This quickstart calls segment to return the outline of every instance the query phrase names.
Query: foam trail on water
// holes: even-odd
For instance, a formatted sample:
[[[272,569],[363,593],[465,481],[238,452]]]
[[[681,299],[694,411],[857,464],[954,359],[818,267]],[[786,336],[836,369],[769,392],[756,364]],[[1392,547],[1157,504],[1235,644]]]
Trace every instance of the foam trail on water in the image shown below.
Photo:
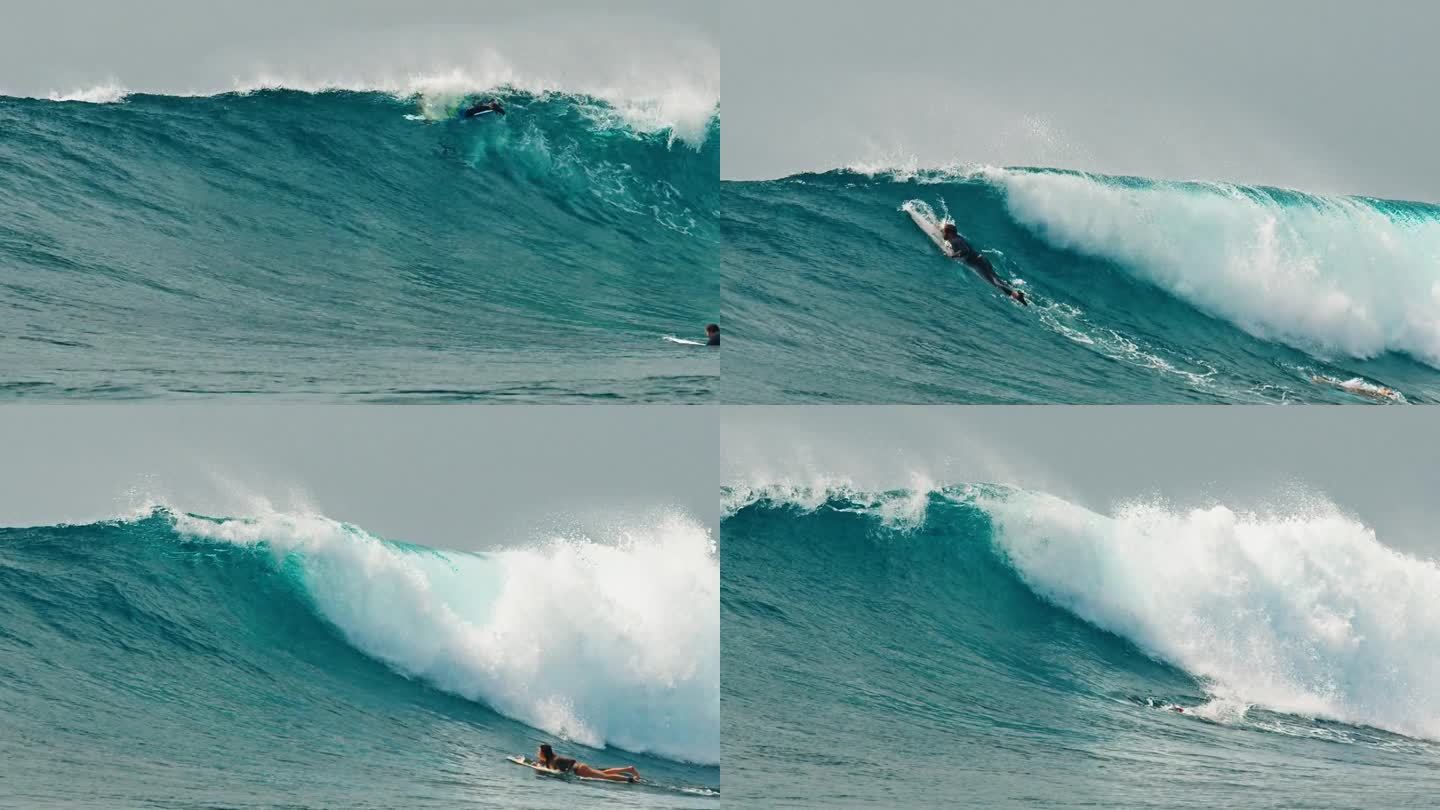
[[[1145,651],[1208,681],[1217,698],[1251,703],[1294,714],[1372,726],[1415,737],[1440,739],[1440,685],[1433,676],[1440,668],[1440,567],[1387,549],[1367,527],[1324,502],[1280,517],[1238,513],[1223,506],[1181,512],[1151,502],[1131,504],[1110,518],[1048,495],[1019,492],[977,499],[993,518],[996,544],[1022,578],[1038,594],[1091,623],[1133,641]]]
[[[246,545],[266,544],[280,560],[298,560],[305,589],[320,613],[360,649],[402,673],[487,705],[527,724],[594,747],[613,745],[700,764],[719,762],[719,569],[713,540],[705,529],[687,517],[668,516],[651,524],[621,528],[614,542],[556,538],[538,547],[471,554],[402,546],[380,540],[357,528],[321,516],[273,512],[246,519],[221,521],[185,515],[174,516],[177,530],[189,536]]]

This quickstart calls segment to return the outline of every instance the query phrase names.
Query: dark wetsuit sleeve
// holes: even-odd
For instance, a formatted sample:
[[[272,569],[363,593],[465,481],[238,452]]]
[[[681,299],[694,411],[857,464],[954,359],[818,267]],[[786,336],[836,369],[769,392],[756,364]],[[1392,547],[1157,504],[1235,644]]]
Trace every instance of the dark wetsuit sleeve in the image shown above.
[[[708,346],[720,346],[720,337],[718,333],[710,336],[707,341]]]

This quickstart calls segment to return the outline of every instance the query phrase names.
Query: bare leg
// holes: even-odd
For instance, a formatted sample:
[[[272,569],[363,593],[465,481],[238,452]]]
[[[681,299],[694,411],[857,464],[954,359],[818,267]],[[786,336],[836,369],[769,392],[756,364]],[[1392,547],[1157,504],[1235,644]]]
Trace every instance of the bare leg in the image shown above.
[[[629,775],[598,770],[582,763],[577,763],[574,769],[574,773],[578,776],[586,778],[601,779],[612,781],[631,781],[632,778],[638,778]],[[618,771],[619,769],[610,769]]]
[[[625,766],[603,769],[605,773],[613,775],[620,775],[627,774],[636,778],[640,778],[638,771],[634,766]]]

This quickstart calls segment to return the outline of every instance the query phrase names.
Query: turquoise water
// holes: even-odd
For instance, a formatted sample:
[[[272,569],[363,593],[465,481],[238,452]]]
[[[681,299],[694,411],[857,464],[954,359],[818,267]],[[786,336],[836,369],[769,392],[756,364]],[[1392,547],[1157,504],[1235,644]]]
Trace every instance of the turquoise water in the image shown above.
[[[1030,169],[871,174],[842,171],[723,185],[723,302],[728,334],[725,399],[732,402],[995,403],[1128,403],[1433,402],[1440,398],[1440,300],[1434,295],[1440,256],[1440,209],[1426,204],[1318,196],[1276,189],[1207,183],[1178,183]],[[1010,302],[964,267],[944,258],[901,208],[909,204],[955,220],[963,233],[1033,299],[1030,308]]]
[[[580,95],[495,91],[510,114],[463,121],[456,116],[466,96],[400,98],[377,92],[269,90],[201,97],[134,94],[107,104],[0,98],[0,295],[0,398],[170,398],[230,394],[345,401],[707,401],[720,374],[717,354],[665,341],[667,334],[698,339],[717,316],[719,118],[688,141],[668,126],[636,127],[604,101]]]
[[[240,520],[208,518],[158,509],[129,520],[0,530],[0,804],[28,807],[401,807],[512,806],[564,808],[600,803],[634,807],[715,807],[718,800],[718,620],[680,639],[663,619],[635,614],[614,583],[618,569],[688,572],[691,578],[653,576],[635,598],[680,608],[703,627],[705,594],[714,606],[718,574],[706,531],[684,522],[649,527],[624,551],[571,540],[469,555],[380,540],[361,529],[315,516],[273,515]],[[505,755],[532,752],[541,741],[593,765],[634,764],[654,784],[639,786],[562,782],[507,764]],[[601,613],[614,621],[586,644],[573,635]],[[556,625],[541,633],[530,615],[552,616]]]
[[[927,807],[960,803],[981,807],[1424,807],[1440,786],[1440,694],[1434,682],[1440,567],[1387,550],[1368,529],[1328,506],[1267,519],[1216,507],[1182,512],[1154,503],[1103,516],[1046,494],[971,483],[927,491],[806,490],[786,486],[727,489],[723,539],[723,748],[727,801],[776,807]]]

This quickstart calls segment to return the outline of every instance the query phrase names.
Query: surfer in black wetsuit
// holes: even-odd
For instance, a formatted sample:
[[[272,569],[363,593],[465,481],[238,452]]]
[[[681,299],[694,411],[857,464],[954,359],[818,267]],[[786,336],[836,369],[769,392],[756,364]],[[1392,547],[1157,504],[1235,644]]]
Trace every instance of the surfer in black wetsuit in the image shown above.
[[[497,100],[493,100],[486,102],[478,103],[465,110],[462,114],[463,119],[473,118],[483,114],[493,112],[501,116],[505,115],[505,110]]]
[[[707,346],[720,346],[720,332],[718,324],[711,323],[706,325],[705,330],[707,337]]]
[[[550,744],[543,744],[539,746],[536,763],[543,767],[564,773],[573,773],[578,777],[615,781],[636,782],[641,778],[638,770],[631,766],[603,769],[596,769],[572,758],[556,756]]]
[[[954,223],[946,223],[942,229],[942,236],[951,249],[953,257],[964,262],[985,280],[1010,297],[1023,305],[1029,305],[1023,292],[1015,289],[999,278],[989,260],[961,237]]]

